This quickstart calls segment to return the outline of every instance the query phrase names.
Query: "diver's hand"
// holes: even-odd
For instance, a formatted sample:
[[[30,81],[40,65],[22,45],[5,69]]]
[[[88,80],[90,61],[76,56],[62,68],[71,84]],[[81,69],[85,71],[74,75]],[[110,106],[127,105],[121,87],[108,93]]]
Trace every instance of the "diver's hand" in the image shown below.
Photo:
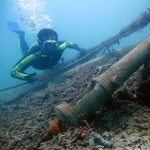
[[[44,81],[49,79],[50,78],[50,74],[48,73],[42,73],[44,74],[36,75],[28,77],[28,81],[31,83],[35,82],[36,81]]]
[[[87,53],[85,51],[87,50],[84,48],[79,48],[80,50],[80,55],[83,56]]]

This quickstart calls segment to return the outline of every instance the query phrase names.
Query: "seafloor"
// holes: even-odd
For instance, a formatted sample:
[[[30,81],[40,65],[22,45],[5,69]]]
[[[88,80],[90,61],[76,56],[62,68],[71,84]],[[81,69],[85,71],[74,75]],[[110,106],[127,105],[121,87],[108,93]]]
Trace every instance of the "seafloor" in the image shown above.
[[[59,150],[63,149],[72,150],[89,150],[101,150],[105,149],[128,150],[132,149],[137,150],[146,150],[150,149],[150,79],[149,75],[150,71],[150,66],[148,62],[145,69],[142,65],[113,95],[112,98],[108,101],[93,114],[90,119],[85,122],[85,125],[78,128],[74,127],[67,127],[60,133],[51,140],[41,143],[39,149],[46,150]],[[61,83],[53,83],[46,88],[35,92],[31,91],[13,104],[0,106],[0,149],[4,150],[9,149],[13,149],[17,150],[24,149],[28,150],[33,149],[32,147],[37,141],[43,137],[47,131],[51,122],[53,122],[55,115],[55,107],[64,102],[70,102],[86,89],[91,80],[101,74],[116,62],[116,58],[106,62],[102,67],[97,67],[91,66],[88,70],[72,75]]]

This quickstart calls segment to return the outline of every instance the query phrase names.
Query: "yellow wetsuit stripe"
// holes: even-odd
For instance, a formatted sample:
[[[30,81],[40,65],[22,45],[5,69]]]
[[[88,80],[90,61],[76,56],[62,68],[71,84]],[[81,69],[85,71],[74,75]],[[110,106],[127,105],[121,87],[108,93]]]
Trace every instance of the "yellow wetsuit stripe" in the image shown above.
[[[31,48],[37,44],[39,43],[37,42],[36,42],[29,48],[28,53],[31,49]]]
[[[20,41],[20,37],[18,40],[19,46],[20,51],[21,50]]]
[[[57,50],[63,50],[68,47],[71,48],[77,49],[78,50],[79,49],[78,46],[77,47],[74,43],[70,42],[65,42],[59,46]]]
[[[29,74],[23,73],[20,72],[21,69],[30,62],[38,57],[38,55],[41,55],[41,51],[36,52],[38,53],[32,54],[23,59],[19,64],[14,67],[12,71],[12,75],[16,76],[18,78],[25,80],[25,77],[29,76]]]

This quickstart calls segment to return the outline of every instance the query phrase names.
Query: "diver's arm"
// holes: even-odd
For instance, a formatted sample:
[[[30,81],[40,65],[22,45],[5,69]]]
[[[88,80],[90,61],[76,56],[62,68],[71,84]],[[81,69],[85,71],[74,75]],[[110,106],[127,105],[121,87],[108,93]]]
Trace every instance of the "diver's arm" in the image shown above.
[[[23,72],[32,64],[30,62],[34,60],[38,57],[39,53],[41,53],[40,51],[35,54],[37,55],[33,54],[32,54],[28,56],[23,59],[17,64],[15,66],[12,70],[11,72],[11,76],[15,78],[17,78],[21,80],[25,80],[31,82],[33,81],[30,81],[30,77],[33,76],[37,75],[35,74],[37,73],[29,74]]]
[[[85,55],[86,54],[85,51],[86,49],[78,47],[78,45],[71,42],[68,42],[64,41],[66,42],[62,42],[58,41],[60,42],[56,43],[57,50],[63,50],[67,48],[70,48],[78,50],[80,53],[80,55],[81,57]],[[58,45],[58,43],[59,43],[59,44]]]
[[[58,47],[57,50],[63,50],[67,48],[70,48],[75,49],[81,52],[81,48],[78,47],[78,45],[71,42],[70,42],[64,41],[66,42],[59,42],[55,44],[60,46],[56,46]]]

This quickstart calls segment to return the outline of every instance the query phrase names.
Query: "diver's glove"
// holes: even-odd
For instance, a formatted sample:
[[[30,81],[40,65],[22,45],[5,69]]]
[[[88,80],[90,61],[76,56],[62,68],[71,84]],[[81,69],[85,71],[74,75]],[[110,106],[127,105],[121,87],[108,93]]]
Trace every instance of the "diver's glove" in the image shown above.
[[[26,79],[29,83],[33,84],[36,80],[33,78],[38,75],[35,74],[37,73],[31,73],[33,74],[29,74],[29,75],[25,77],[25,81]]]
[[[38,75],[37,76],[34,72],[34,74],[27,76],[26,79],[28,82],[32,84],[36,81],[44,81],[49,80],[50,76],[50,73],[45,73]]]
[[[80,54],[80,56],[84,56],[86,53],[86,49],[84,48],[79,48]]]

